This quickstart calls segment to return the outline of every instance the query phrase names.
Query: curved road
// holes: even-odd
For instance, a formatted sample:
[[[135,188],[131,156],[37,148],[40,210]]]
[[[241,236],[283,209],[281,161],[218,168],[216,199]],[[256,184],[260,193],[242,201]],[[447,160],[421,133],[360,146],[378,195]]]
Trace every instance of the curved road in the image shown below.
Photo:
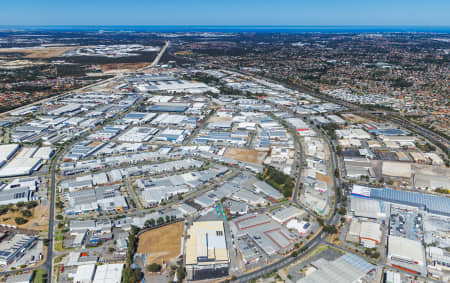
[[[271,273],[291,264],[300,259],[320,244],[324,243],[329,234],[322,230],[314,236],[315,237],[303,246],[298,254],[294,257],[292,254],[288,255],[277,261],[253,272],[247,273],[237,277],[234,282],[247,282]],[[338,193],[336,189],[340,184],[340,179],[334,175],[334,171],[337,167],[337,160],[333,145],[326,134],[322,130],[322,134],[329,147],[331,160],[332,160],[332,169],[331,173],[334,177],[334,185],[335,197],[334,206],[331,214],[329,218],[325,220],[325,225],[336,225],[339,219],[339,218],[336,214],[336,210],[338,206],[336,194]],[[306,211],[306,212],[314,217],[318,217],[315,214],[298,202],[298,192],[300,185],[303,166],[303,148],[299,136],[294,132],[294,136],[299,147],[300,158],[299,159],[299,169],[292,201]],[[288,129],[292,131],[292,127]],[[321,130],[315,129],[319,131]]]

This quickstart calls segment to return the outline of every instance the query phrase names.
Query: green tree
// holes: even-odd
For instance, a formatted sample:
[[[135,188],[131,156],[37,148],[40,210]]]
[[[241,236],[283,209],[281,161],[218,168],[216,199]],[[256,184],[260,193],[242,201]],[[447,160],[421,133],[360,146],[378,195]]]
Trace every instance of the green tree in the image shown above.
[[[28,220],[24,218],[20,217],[17,217],[14,219],[16,224],[18,225],[22,225],[28,222]]]
[[[31,209],[37,206],[38,204],[38,202],[36,201],[29,201],[31,202],[27,202],[26,205],[27,209]]]
[[[155,226],[155,221],[152,217],[151,219],[149,219],[146,221],[144,226],[147,228],[150,228]]]
[[[177,275],[178,279],[180,282],[184,279],[186,275],[186,271],[184,267],[183,266],[179,266],[177,269]]]
[[[24,206],[25,206],[25,202],[21,201],[16,203],[16,207],[20,208]]]
[[[21,212],[22,216],[26,217],[28,218],[32,216],[32,212],[29,210],[22,210]]]
[[[141,272],[140,268],[133,269],[129,266],[128,266],[124,268],[122,278],[123,278],[122,281],[124,283],[137,283],[141,281],[143,276],[142,272]]]
[[[156,263],[151,263],[153,264],[150,264],[147,268],[149,272],[159,272],[161,270],[162,266],[160,264]]]

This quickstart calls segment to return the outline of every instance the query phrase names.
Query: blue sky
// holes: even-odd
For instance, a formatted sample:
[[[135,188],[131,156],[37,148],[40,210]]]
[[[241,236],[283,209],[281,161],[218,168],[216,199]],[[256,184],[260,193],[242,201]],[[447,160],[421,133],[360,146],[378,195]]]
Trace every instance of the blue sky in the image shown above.
[[[450,26],[450,0],[311,0],[187,0],[75,0],[0,0],[0,25],[401,25]]]

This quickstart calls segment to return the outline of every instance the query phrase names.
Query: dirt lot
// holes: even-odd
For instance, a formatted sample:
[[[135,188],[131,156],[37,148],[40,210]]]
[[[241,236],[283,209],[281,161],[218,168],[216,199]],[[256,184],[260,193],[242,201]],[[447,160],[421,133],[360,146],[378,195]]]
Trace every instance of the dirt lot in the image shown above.
[[[133,71],[144,67],[149,65],[151,63],[145,62],[141,63],[123,63],[105,64],[98,66],[105,72],[113,71],[118,70],[133,70]]]
[[[9,69],[14,70],[12,69],[17,69],[34,66],[41,65],[45,64],[45,62],[41,62],[26,60],[20,60],[4,61],[0,60],[0,68],[5,69]],[[0,59],[2,59],[1,56]]]
[[[325,182],[328,184],[332,184],[332,178],[331,178],[328,176],[318,173],[316,173],[316,176],[317,180]]]
[[[174,260],[180,253],[181,249],[181,238],[183,234],[184,222],[179,222],[174,224],[168,225],[157,229],[151,230],[140,235],[138,244],[137,253],[143,254],[147,254],[147,264],[153,263],[157,263],[162,264],[164,260],[166,262],[170,262]]]
[[[6,224],[13,225],[22,228],[27,229],[38,230],[40,231],[48,229],[49,206],[43,206],[39,205],[31,210],[33,215],[29,218],[23,217],[20,211],[13,212],[9,211],[5,214],[0,216],[0,224]],[[25,218],[29,220],[28,222],[22,225],[17,225],[14,219],[17,217],[21,217]]]
[[[91,147],[95,147],[101,144],[103,142],[98,141],[94,141],[88,145]]]
[[[343,117],[347,120],[353,123],[360,123],[366,121],[366,119],[362,117],[355,114],[349,113],[351,114],[342,114],[342,118]]]
[[[260,165],[262,164],[267,154],[267,152],[252,150],[253,149],[235,148],[227,148],[224,155],[227,157],[235,159],[241,161]]]
[[[15,48],[0,48],[0,53],[23,53],[28,54],[23,57],[28,58],[46,58],[59,57],[66,52],[80,47],[71,46],[73,47],[59,47],[37,48],[31,48],[27,49]]]
[[[208,121],[209,123],[218,122],[230,122],[232,121],[232,117],[223,117],[213,116],[211,117],[210,117]]]

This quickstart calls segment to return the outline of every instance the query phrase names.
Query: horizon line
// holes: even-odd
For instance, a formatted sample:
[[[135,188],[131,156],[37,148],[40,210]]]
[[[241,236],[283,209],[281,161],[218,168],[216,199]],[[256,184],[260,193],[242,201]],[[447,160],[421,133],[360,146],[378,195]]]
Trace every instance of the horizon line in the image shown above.
[[[442,25],[428,25],[406,24],[391,24],[369,25],[351,24],[329,25],[321,25],[317,24],[313,25],[264,25],[260,24],[248,25],[231,25],[226,24],[220,25],[198,24],[183,24],[177,25],[155,24],[117,24],[112,25],[106,24],[56,24],[52,25],[42,24],[0,24],[0,26],[109,26],[113,27],[118,26],[131,26],[129,27],[138,26],[144,26],[167,27],[183,27],[187,26],[206,27],[450,27],[450,24]]]

